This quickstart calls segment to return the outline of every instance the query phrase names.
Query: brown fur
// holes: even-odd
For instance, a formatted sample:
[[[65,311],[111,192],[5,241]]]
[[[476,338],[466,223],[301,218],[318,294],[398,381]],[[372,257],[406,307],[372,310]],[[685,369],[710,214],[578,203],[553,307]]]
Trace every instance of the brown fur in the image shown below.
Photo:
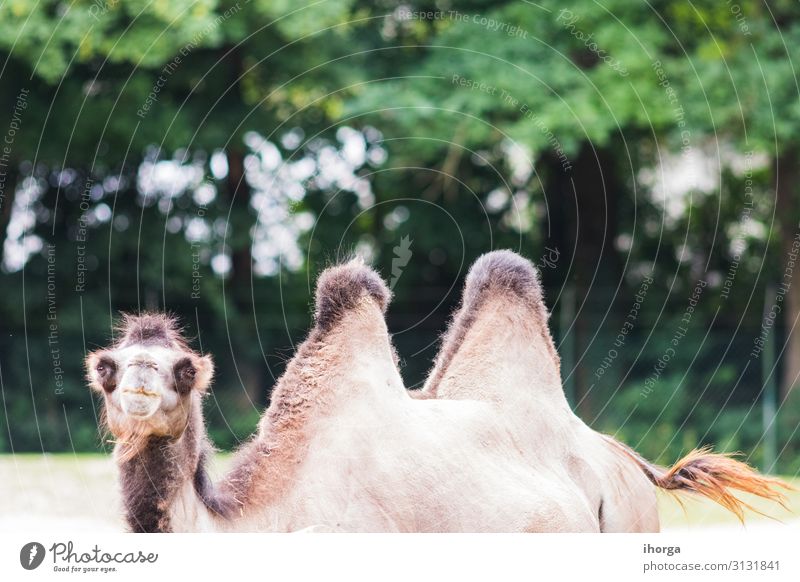
[[[207,460],[213,449],[207,437],[198,399],[190,403],[192,409],[185,429],[177,436],[138,435],[134,441],[117,439],[115,454],[118,465],[126,520],[131,532],[172,532],[169,514],[169,508],[182,486],[191,482],[200,500],[212,513],[225,518],[231,518],[235,513],[235,503],[215,489],[208,475],[206,467]]]
[[[743,522],[745,508],[756,511],[752,506],[733,495],[732,490],[736,490],[777,502],[784,506],[786,498],[780,489],[791,489],[788,485],[781,480],[760,475],[747,464],[736,460],[729,454],[713,453],[710,447],[703,447],[690,452],[669,468],[663,467],[650,463],[629,447],[607,436],[608,441],[635,462],[654,485],[671,492],[682,491],[698,494],[718,503],[733,513]]]
[[[266,505],[282,497],[288,490],[293,478],[293,470],[301,460],[296,456],[307,441],[304,431],[309,416],[320,402],[313,370],[317,371],[314,361],[320,346],[318,341],[311,337],[298,347],[297,354],[289,365],[273,391],[270,404],[260,424],[260,431],[237,451],[234,467],[224,478],[220,484],[220,494],[232,499],[238,515],[243,516],[249,507]]]
[[[154,312],[145,312],[141,314],[123,314],[121,321],[117,328],[121,335],[114,347],[123,347],[134,344],[145,345],[159,345],[189,351],[188,345],[181,334],[181,329],[176,318],[170,314]]]

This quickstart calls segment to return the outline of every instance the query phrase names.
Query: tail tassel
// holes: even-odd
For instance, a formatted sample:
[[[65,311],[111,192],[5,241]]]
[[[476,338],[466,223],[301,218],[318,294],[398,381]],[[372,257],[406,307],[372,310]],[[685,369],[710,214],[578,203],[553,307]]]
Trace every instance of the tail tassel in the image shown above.
[[[779,479],[761,475],[746,463],[736,460],[732,454],[714,453],[708,446],[693,450],[669,468],[660,467],[649,462],[630,448],[615,440],[608,439],[637,463],[652,483],[658,487],[671,492],[685,491],[698,494],[718,503],[736,515],[740,521],[744,521],[744,508],[763,515],[761,511],[734,495],[733,490],[754,495],[777,503],[786,510],[787,499],[782,490],[793,490],[790,485]]]

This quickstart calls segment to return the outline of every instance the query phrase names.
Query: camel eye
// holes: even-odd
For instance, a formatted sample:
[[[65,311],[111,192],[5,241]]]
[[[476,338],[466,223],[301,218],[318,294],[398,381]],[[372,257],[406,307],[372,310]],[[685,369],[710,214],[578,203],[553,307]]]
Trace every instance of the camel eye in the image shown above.
[[[113,391],[116,386],[114,379],[116,372],[116,364],[107,358],[102,358],[95,367],[95,370],[98,376],[99,381],[105,391],[109,392]]]
[[[114,367],[113,363],[112,363],[105,359],[102,359],[96,366],[96,371],[101,377],[105,377],[109,375],[113,371]]]
[[[196,375],[196,370],[189,357],[187,357],[178,361],[175,365],[173,370],[173,374],[175,382],[175,387],[178,393],[182,394],[186,394],[193,388]]]

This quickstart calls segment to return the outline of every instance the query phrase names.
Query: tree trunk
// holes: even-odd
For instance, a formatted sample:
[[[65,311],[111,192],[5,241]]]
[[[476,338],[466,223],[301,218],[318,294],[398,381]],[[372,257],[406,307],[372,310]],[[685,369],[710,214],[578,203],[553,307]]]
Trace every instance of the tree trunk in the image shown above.
[[[236,311],[236,317],[231,327],[238,330],[235,336],[230,338],[235,351],[234,356],[237,360],[237,369],[244,390],[239,394],[238,402],[240,406],[246,407],[263,404],[266,396],[265,378],[268,376],[262,366],[249,363],[254,362],[259,354],[252,349],[256,344],[252,325],[254,305],[252,271],[251,237],[249,233],[257,217],[250,211],[251,189],[246,179],[244,163],[245,153],[241,148],[232,147],[226,152],[228,162],[227,191],[230,214],[228,229],[228,243],[231,248],[231,272],[227,283]]]
[[[795,236],[799,233],[798,220],[796,186],[800,177],[797,167],[797,156],[795,150],[789,150],[777,159],[775,184],[776,200],[776,212],[779,230],[782,269],[777,284],[785,283],[789,285],[783,305],[783,322],[785,330],[785,348],[782,359],[781,396],[784,400],[800,380],[800,277],[784,279]],[[795,265],[795,273],[800,272]]]
[[[6,239],[8,224],[9,226],[17,186],[18,176],[18,170],[16,162],[12,161],[8,164],[6,180],[2,192],[2,197],[0,197],[0,262],[2,261],[4,245]]]
[[[576,405],[580,415],[587,419],[593,418],[597,411],[592,405],[591,359],[588,353],[597,322],[595,316],[600,308],[604,309],[613,298],[607,291],[620,275],[614,244],[617,234],[617,202],[620,185],[611,154],[608,150],[595,150],[588,144],[584,144],[572,162],[572,168],[567,171],[555,156],[551,156],[549,166],[551,170],[546,192],[550,214],[545,237],[545,245],[559,250],[558,270],[544,270],[545,285],[562,284],[567,276],[575,288],[576,319],[573,326],[575,370],[562,370],[562,378],[573,372]]]
[[[244,310],[250,308],[250,299],[252,264],[250,230],[251,224],[255,219],[251,214],[249,207],[251,196],[251,190],[245,176],[244,160],[245,154],[240,148],[232,147],[227,150],[228,171],[227,186],[230,215],[228,243],[231,247],[231,254],[232,266],[230,280],[230,286],[236,306]]]

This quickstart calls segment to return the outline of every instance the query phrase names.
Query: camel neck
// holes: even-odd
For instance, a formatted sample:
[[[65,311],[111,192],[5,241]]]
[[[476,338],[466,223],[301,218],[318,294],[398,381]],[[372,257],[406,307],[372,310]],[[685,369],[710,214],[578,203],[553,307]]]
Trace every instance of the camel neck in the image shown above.
[[[206,473],[205,464],[209,449],[202,420],[198,412],[190,415],[190,422],[181,437],[151,436],[137,454],[119,464],[121,486],[126,519],[131,532],[169,532],[195,529],[196,524],[186,522],[194,518],[199,519],[199,510],[178,518],[174,508],[177,504],[195,506],[201,510],[207,509],[211,513],[224,514],[224,504],[218,500],[211,482]]]

